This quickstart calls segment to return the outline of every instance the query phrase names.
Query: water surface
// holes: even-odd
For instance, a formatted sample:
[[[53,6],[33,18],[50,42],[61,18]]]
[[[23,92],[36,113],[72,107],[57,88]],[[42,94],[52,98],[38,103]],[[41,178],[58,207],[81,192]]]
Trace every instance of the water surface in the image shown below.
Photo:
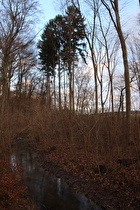
[[[35,153],[30,146],[26,147],[28,146],[22,141],[17,143],[16,147],[15,147],[12,155],[11,158],[13,165],[15,161],[22,165],[24,168],[24,172],[26,176],[25,175],[24,181],[28,188],[30,194],[37,207],[37,209],[42,210],[46,210],[44,209],[51,210],[101,210],[101,208],[95,205],[91,206],[87,199],[84,195],[76,194],[72,193],[68,185],[61,180],[62,179],[51,175],[46,171],[42,168],[36,160],[36,155]]]

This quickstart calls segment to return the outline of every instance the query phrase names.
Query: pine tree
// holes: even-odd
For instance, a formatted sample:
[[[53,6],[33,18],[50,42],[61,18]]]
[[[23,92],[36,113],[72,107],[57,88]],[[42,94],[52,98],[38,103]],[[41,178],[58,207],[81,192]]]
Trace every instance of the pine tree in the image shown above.
[[[58,67],[59,82],[59,94],[61,89],[60,84],[60,76],[61,66],[65,67],[64,71],[68,71],[69,79],[69,92],[70,110],[74,109],[74,67],[75,63],[79,58],[79,54],[85,61],[85,57],[83,49],[85,48],[85,44],[84,40],[85,36],[85,30],[84,19],[81,14],[79,10],[75,7],[73,6],[69,6],[71,7],[68,7],[65,15],[64,16],[58,15],[47,24],[39,42],[38,47],[40,49],[39,54],[42,66],[42,70],[46,72],[47,78],[48,97],[50,97],[49,94],[49,78],[55,74],[55,69],[57,65]],[[59,103],[61,101],[61,97],[60,94],[59,95]],[[60,103],[59,104],[59,108],[60,107]]]

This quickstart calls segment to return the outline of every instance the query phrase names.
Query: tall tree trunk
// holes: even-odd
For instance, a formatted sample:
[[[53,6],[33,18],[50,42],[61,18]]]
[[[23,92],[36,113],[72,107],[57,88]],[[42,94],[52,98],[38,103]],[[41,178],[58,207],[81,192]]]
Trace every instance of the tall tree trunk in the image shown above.
[[[97,79],[98,69],[97,64],[95,60],[97,59],[95,59],[94,46],[94,35],[93,33],[92,39],[91,43],[89,39],[86,35],[86,38],[90,49],[92,62],[94,71],[94,76],[95,90],[95,112],[97,115],[98,111],[98,84]],[[95,25],[95,21],[94,19],[94,23]]]
[[[112,7],[112,9],[109,6],[106,2],[105,0],[101,0],[101,1],[108,11],[108,12],[116,30],[120,41],[122,52],[122,54],[124,69],[125,87],[126,91],[126,117],[128,130],[127,135],[128,140],[130,137],[130,130],[131,112],[131,108],[130,91],[130,82],[129,69],[128,60],[127,49],[125,40],[121,25],[119,12],[118,1],[119,0],[110,0],[110,3]],[[113,8],[114,14],[114,15],[112,14],[112,10]],[[115,19],[114,17],[115,14]]]
[[[66,86],[67,78],[67,74],[65,70],[64,73],[64,109],[68,108],[67,107],[67,95]]]
[[[9,87],[9,80],[7,76],[7,69],[8,69],[7,65],[3,64],[2,67],[3,70],[2,75],[2,99],[1,112],[3,113],[7,111],[8,109],[8,103],[9,97],[8,99],[9,93],[8,95]]]
[[[114,99],[113,86],[113,82],[112,75],[110,75],[110,89],[111,103],[111,108],[113,114],[114,112]]]
[[[56,110],[56,78],[54,74],[54,107]]]
[[[73,113],[75,109],[74,108],[74,62],[73,62],[72,75],[72,107]]]
[[[116,17],[117,23],[118,33],[121,45],[123,58],[124,72],[125,83],[126,91],[126,117],[128,122],[130,123],[131,111],[131,107],[130,92],[130,82],[129,69],[128,60],[127,49],[124,36],[121,28],[120,21],[119,13],[116,12]]]
[[[98,68],[95,62],[93,62],[94,70],[94,74],[95,88],[95,105],[96,103],[95,110],[96,115],[98,112],[98,88],[97,75],[97,68]]]
[[[59,84],[59,110],[61,110],[61,76],[60,67],[60,63],[59,61],[58,74],[58,78],[59,82],[58,80]]]
[[[101,77],[100,84],[100,89],[101,89],[100,93],[101,101],[102,113],[104,113],[104,107],[103,94],[103,84],[102,79]]]
[[[47,82],[46,86],[47,96],[47,102],[46,100],[47,104],[47,107],[50,108],[51,108],[51,102],[50,89],[50,76],[48,72],[47,74]]]
[[[9,97],[8,90],[8,78],[4,77],[6,78],[3,78],[2,87],[2,102],[1,111],[2,113],[7,112],[8,108],[8,102],[9,100],[8,95]]]
[[[73,72],[69,71],[69,103],[70,113],[72,110],[72,73]]]

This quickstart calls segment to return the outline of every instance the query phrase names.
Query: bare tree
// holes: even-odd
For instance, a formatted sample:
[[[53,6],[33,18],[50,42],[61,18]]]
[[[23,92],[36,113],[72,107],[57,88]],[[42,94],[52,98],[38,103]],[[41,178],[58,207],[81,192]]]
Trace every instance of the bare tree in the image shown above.
[[[11,78],[11,67],[13,64],[16,58],[17,52],[21,51],[26,48],[27,48],[33,39],[33,37],[31,37],[31,32],[33,28],[33,16],[37,10],[37,1],[33,0],[1,0],[0,3],[0,13],[1,17],[0,24],[0,47],[1,57],[0,55],[1,63],[1,72],[2,94],[2,105],[1,110],[3,113],[6,109],[7,111],[8,101],[9,81]]]
[[[14,68],[15,76],[17,76],[17,77],[16,81],[17,79],[16,91],[16,95],[21,99],[22,94],[21,94],[23,91],[23,86],[25,82],[25,78],[27,78],[30,72],[30,69],[31,71],[33,67],[34,68],[37,62],[36,60],[36,56],[32,50],[31,48],[30,51],[26,49],[23,50],[18,52],[16,56],[17,57],[14,63]]]
[[[100,2],[98,1],[91,1],[93,2],[87,1],[88,6],[89,5],[93,12],[93,22],[89,27],[89,29],[87,29],[86,34],[86,38],[89,46],[91,57],[93,67],[94,71],[94,75],[95,91],[95,104],[96,102],[95,109],[95,113],[98,113],[98,85],[97,76],[98,72],[97,61],[95,49],[96,41],[97,29],[96,25],[98,17],[98,14],[100,6]]]
[[[78,68],[75,73],[75,85],[76,89],[75,91],[76,111],[79,112],[84,113],[85,111],[87,112],[91,111],[92,107],[93,107],[94,99],[93,85],[93,80],[92,69],[90,68],[86,65],[82,64],[82,67],[78,67]]]
[[[128,124],[130,124],[130,114],[131,108],[130,91],[130,81],[129,70],[128,59],[126,43],[125,37],[122,28],[120,18],[119,5],[118,0],[110,0],[110,3],[109,3],[105,0],[101,0],[102,3],[107,10],[115,28],[119,38],[121,46],[122,52],[123,61],[124,69],[125,86],[126,90],[126,116]]]
[[[86,15],[87,28],[86,26],[85,35],[88,43],[91,59],[91,60],[93,67],[94,75],[95,97],[95,113],[98,113],[99,97],[99,84],[102,91],[103,83],[103,73],[102,75],[102,79],[100,78],[99,80],[98,69],[99,71],[99,66],[106,67],[103,69],[107,69],[109,77],[108,89],[107,93],[109,93],[110,90],[110,96],[111,100],[112,111],[114,111],[113,98],[113,75],[115,68],[116,63],[114,58],[117,51],[118,45],[116,45],[116,39],[114,35],[112,39],[112,30],[111,26],[110,19],[106,17],[103,12],[103,7],[101,2],[97,0],[92,1],[90,0],[85,0],[87,1],[83,1],[87,7],[88,5],[88,7],[92,13],[92,20],[90,16],[89,21],[87,16]],[[72,3],[80,8],[82,5],[79,1],[73,0]],[[107,96],[104,102],[102,101],[104,93],[100,93],[101,98],[102,102],[101,101],[102,106],[107,100]]]
[[[104,54],[102,57],[102,63],[104,68],[108,71],[108,75],[109,79],[108,87],[110,87],[110,91],[111,107],[112,112],[114,112],[114,99],[113,88],[113,84],[114,74],[117,63],[117,55],[119,48],[119,46],[118,39],[112,31],[111,24],[109,20],[108,24],[103,25],[103,21],[104,17],[103,16],[102,18],[100,13],[98,13],[99,25],[100,25],[101,35],[102,36],[99,40],[98,36],[97,38],[99,42],[103,48],[102,50],[102,54]],[[107,93],[109,90],[108,88],[108,90]]]
[[[133,77],[135,78],[137,86],[139,93],[139,98],[140,96],[140,40],[137,38],[133,39],[132,45],[131,43],[130,45],[130,50],[131,54],[130,63],[130,68],[132,76]],[[140,102],[139,104],[139,109],[140,107]]]

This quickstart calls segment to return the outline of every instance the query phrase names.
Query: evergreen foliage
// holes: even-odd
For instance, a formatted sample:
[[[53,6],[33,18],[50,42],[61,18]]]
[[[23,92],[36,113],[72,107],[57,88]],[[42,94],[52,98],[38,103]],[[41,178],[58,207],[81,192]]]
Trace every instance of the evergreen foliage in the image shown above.
[[[68,7],[65,15],[64,16],[58,15],[47,24],[41,37],[41,39],[38,44],[39,52],[39,57],[41,61],[42,66],[42,70],[44,70],[47,74],[47,71],[50,75],[54,75],[54,70],[56,66],[60,60],[67,66],[68,63],[68,65],[72,62],[77,60],[79,54],[85,61],[85,56],[84,52],[86,45],[84,41],[85,37],[85,31],[84,19],[78,9],[72,6]]]

